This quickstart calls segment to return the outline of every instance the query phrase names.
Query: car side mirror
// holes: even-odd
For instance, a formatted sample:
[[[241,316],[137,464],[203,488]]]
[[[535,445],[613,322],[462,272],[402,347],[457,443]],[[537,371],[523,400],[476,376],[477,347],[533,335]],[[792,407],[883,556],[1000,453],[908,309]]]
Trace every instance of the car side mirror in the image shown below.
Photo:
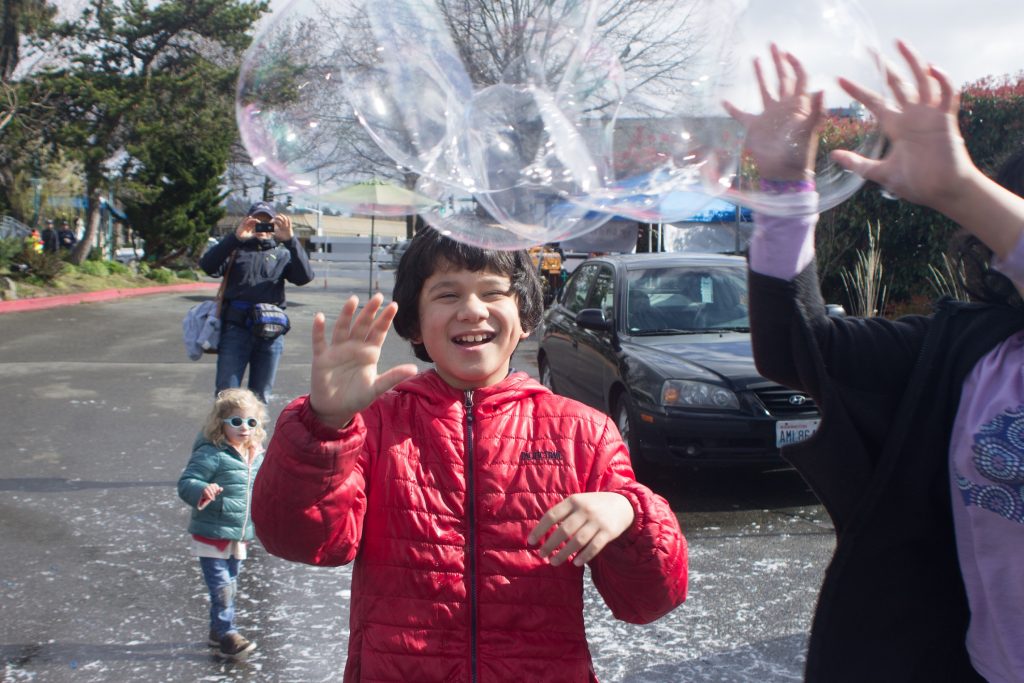
[[[613,323],[605,318],[603,312],[599,309],[587,308],[589,309],[582,309],[576,316],[576,322],[581,328],[597,331],[604,331],[609,332],[613,330]]]

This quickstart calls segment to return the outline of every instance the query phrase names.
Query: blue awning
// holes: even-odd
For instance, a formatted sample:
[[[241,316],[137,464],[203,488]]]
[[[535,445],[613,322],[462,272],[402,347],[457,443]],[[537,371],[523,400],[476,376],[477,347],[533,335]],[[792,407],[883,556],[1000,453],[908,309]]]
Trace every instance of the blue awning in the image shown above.
[[[118,209],[105,198],[101,197],[100,200],[101,209],[109,212],[113,217],[122,222],[128,223],[128,217],[124,212]],[[83,196],[73,197],[72,204],[73,207],[85,211],[88,207],[87,197]]]
[[[739,209],[738,221],[743,222],[749,222],[753,221],[751,208],[740,207],[730,202],[716,198],[697,213],[678,221],[671,221],[675,223],[721,223],[737,221],[737,209]]]
[[[128,216],[124,212],[117,209],[116,207],[104,200],[101,200],[104,209],[108,211],[118,220],[127,224],[128,220]]]

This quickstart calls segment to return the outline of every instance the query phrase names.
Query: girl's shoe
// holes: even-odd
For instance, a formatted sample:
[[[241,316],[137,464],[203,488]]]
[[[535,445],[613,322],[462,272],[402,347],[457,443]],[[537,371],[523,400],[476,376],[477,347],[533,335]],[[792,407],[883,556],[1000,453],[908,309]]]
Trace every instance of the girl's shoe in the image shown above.
[[[233,661],[239,661],[244,659],[256,648],[256,644],[246,639],[239,632],[233,632],[221,637],[219,644],[219,649],[217,654],[219,657]]]

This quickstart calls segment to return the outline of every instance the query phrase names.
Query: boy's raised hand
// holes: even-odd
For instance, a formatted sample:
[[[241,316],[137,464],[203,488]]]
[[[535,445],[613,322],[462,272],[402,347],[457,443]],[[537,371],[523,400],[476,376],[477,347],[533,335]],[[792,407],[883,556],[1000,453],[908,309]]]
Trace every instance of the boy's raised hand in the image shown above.
[[[345,303],[334,325],[331,339],[327,340],[325,315],[317,313],[313,322],[313,355],[311,377],[310,404],[317,417],[326,425],[338,428],[346,426],[355,414],[367,407],[375,398],[400,382],[417,374],[417,367],[413,364],[399,365],[381,374],[377,373],[377,365],[388,329],[397,311],[397,304],[393,302],[382,308],[383,296],[378,292],[357,315],[358,298],[352,295]]]
[[[887,82],[895,100],[890,104],[880,95],[845,79],[839,81],[844,90],[863,104],[877,119],[890,144],[884,158],[877,160],[866,158],[849,151],[839,150],[832,152],[832,158],[843,167],[867,179],[878,183],[892,193],[911,202],[932,206],[956,194],[964,186],[963,179],[976,172],[958,128],[959,98],[947,75],[934,66],[925,64],[903,41],[896,44],[912,73],[916,88],[910,88],[890,67],[886,68]]]
[[[588,492],[573,494],[547,511],[533,531],[529,535],[527,540],[530,545],[536,545],[554,527],[544,544],[539,550],[540,558],[549,558],[551,566],[558,566],[574,555],[573,564],[580,567],[594,558],[609,543],[626,531],[633,522],[635,515],[632,505],[625,496],[612,492]]]
[[[756,162],[760,176],[765,180],[784,181],[811,179],[814,173],[818,138],[817,132],[823,120],[823,92],[807,93],[807,74],[796,57],[772,44],[770,48],[778,83],[777,96],[767,84],[760,60],[753,60],[764,109],[760,115],[741,111],[728,101],[722,103],[727,112],[746,129],[746,147]]]

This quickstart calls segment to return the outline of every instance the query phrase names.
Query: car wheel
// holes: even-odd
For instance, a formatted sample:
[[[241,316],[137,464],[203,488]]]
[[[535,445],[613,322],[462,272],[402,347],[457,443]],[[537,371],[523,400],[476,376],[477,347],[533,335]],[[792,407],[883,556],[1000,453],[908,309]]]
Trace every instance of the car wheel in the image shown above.
[[[549,364],[544,358],[539,361],[539,369],[540,383],[554,393],[557,393],[554,383],[552,373]]]
[[[623,392],[617,397],[614,405],[613,418],[624,442],[630,451],[630,457],[634,472],[638,480],[644,483],[648,483],[656,479],[656,469],[653,464],[648,461],[640,451],[638,439],[633,428],[636,413],[632,400],[627,393]]]
[[[632,427],[634,410],[632,408],[632,402],[627,393],[622,393],[617,397],[613,415],[616,425],[634,460],[639,458],[639,450],[637,446]]]

